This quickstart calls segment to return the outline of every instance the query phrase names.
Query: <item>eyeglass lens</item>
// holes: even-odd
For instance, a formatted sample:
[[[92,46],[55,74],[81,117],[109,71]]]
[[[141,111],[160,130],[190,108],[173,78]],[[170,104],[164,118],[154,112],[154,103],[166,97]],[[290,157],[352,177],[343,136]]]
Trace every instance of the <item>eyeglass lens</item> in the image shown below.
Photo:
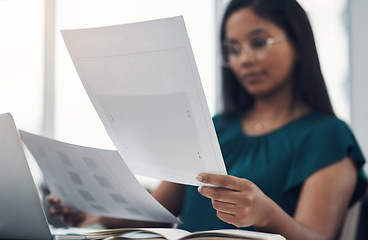
[[[248,55],[258,60],[261,60],[266,54],[269,48],[273,41],[272,40],[274,39],[264,37],[256,36],[258,37],[253,37],[248,40],[249,41],[240,42],[232,40],[226,41],[223,43],[222,48],[223,61],[228,64],[232,61],[237,59],[244,50],[245,50]]]

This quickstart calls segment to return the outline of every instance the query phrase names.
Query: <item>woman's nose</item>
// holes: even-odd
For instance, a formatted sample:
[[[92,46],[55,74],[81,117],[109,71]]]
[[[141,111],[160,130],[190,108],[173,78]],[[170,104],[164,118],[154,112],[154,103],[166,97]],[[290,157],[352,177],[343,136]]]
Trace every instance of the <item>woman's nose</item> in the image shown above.
[[[241,50],[238,56],[238,61],[242,63],[252,62],[256,61],[254,54],[247,44],[243,42]]]

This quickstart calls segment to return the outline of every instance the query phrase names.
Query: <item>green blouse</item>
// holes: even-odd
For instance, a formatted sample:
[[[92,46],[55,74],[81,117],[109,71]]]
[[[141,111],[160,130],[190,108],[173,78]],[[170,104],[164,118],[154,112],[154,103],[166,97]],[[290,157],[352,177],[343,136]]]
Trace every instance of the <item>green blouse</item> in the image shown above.
[[[316,112],[312,112],[302,117],[297,119],[270,133],[260,136],[249,136],[244,133],[241,127],[242,113],[238,113],[230,115],[218,115],[213,118],[214,124],[228,174],[249,180],[256,184],[260,189],[290,215],[293,216],[303,182],[313,173],[348,156],[355,162],[359,172],[359,179],[352,199],[351,204],[361,197],[367,185],[366,178],[362,170],[365,160],[352,132],[346,124],[337,118]],[[180,228],[190,231],[196,231],[214,229],[236,228],[235,226],[228,224],[217,218],[216,212],[212,207],[211,200],[200,195],[197,191],[197,187],[187,186],[184,204],[181,215],[183,223]]]

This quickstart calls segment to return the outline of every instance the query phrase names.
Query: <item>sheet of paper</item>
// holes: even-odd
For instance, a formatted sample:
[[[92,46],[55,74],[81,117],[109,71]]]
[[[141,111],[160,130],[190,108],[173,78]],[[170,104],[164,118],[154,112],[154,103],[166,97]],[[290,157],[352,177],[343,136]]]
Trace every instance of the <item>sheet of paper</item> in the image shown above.
[[[179,223],[180,221],[154,199],[140,184],[124,162],[117,151],[83,147],[62,142],[42,137],[22,131],[20,131],[21,137],[28,148],[36,160],[44,175],[46,182],[52,193],[60,197],[64,204],[91,214],[109,217],[138,220],[174,223]]]
[[[122,157],[133,172],[140,175],[181,183],[193,185],[201,185],[195,180],[196,175],[202,172],[221,174],[227,174],[203,90],[182,16],[164,19],[106,27],[74,30],[63,30],[62,34],[70,55],[83,84],[109,135],[112,139]]]

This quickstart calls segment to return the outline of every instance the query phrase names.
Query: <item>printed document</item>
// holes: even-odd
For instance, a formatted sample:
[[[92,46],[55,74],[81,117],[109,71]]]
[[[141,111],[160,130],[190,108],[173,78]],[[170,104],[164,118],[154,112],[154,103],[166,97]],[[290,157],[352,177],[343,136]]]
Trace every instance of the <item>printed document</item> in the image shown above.
[[[194,178],[200,173],[226,174],[226,170],[194,58],[185,26],[183,16],[163,19],[105,27],[71,30],[63,30],[62,35],[76,69],[88,95],[112,140],[121,156],[134,174],[191,185],[202,185]]]
[[[59,196],[64,205],[86,212],[93,215],[136,220],[173,223],[180,223],[180,221],[152,197],[140,184],[132,173],[128,168],[117,151],[83,147],[62,142],[42,137],[22,131],[19,132],[24,142],[32,154],[43,172],[45,180],[52,193]]]

